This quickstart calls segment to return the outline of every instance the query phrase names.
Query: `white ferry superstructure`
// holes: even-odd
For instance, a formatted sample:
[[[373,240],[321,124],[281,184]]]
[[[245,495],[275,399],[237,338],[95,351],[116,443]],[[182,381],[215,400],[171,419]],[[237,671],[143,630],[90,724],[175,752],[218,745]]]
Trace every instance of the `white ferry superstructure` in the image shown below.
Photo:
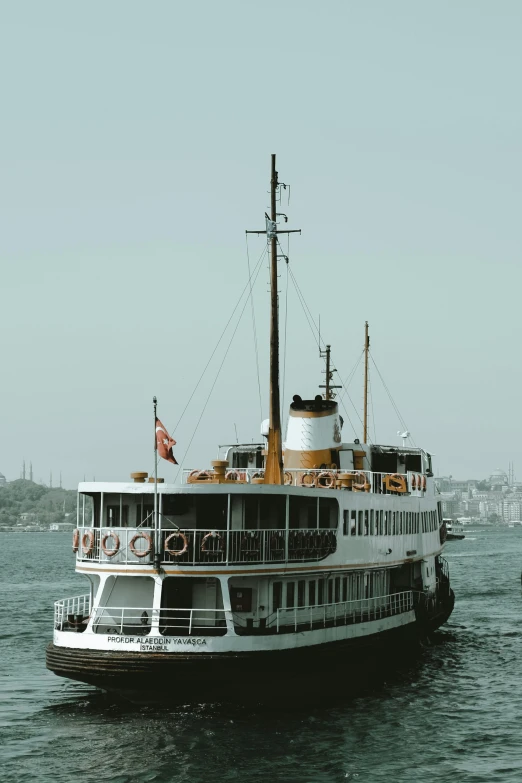
[[[346,677],[348,660],[372,647],[411,645],[443,624],[452,612],[454,600],[443,555],[444,535],[441,502],[437,495],[430,455],[422,449],[371,444],[358,439],[342,441],[342,419],[328,387],[325,395],[306,400],[296,395],[290,406],[285,444],[281,442],[279,415],[277,293],[277,230],[274,194],[279,186],[272,156],[272,213],[265,228],[271,248],[272,284],[270,419],[266,442],[222,447],[210,469],[184,470],[181,485],[163,483],[143,473],[133,474],[133,482],[82,482],[78,489],[77,527],[73,540],[77,572],[88,578],[87,594],[55,602],[53,641],[47,648],[47,667],[57,674],[121,693],[141,692],[151,698],[169,693],[207,697],[219,687],[265,691],[268,683],[308,676],[312,666],[342,667]]]

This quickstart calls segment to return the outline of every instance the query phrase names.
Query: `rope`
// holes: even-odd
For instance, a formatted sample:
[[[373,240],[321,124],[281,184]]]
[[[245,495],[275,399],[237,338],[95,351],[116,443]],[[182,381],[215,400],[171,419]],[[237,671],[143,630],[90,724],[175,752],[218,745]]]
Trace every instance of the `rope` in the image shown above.
[[[285,304],[284,333],[283,367],[282,382],[282,397],[281,395],[282,406],[284,406],[285,390],[286,368],[287,342],[287,332],[288,310],[288,299],[289,277],[289,261],[287,260],[286,265],[287,274],[286,279]],[[288,244],[287,259],[289,259],[289,251],[290,235],[287,235],[288,239]],[[285,418],[282,414],[281,419]]]
[[[266,246],[257,262],[253,272],[242,291],[234,308],[205,366],[177,422],[175,426],[170,432],[174,432],[178,427],[181,422],[188,407],[217,350],[225,333],[229,326],[246,290],[249,287],[252,275],[255,274],[267,250]]]
[[[247,297],[241,311],[236,325],[232,333],[229,343],[217,372],[209,393],[206,399],[200,415],[196,423],[194,430],[177,471],[173,482],[175,482],[183,465],[188,452],[193,441],[200,423],[205,411],[226,359],[245,310],[248,303],[248,297]],[[254,271],[255,273],[254,284],[257,278],[261,269],[262,255]]]
[[[375,441],[377,440],[376,433],[376,426],[375,419],[373,402],[372,385],[370,379],[370,375],[368,372],[368,384],[370,400],[371,414],[372,414],[373,432]]]
[[[250,265],[248,242],[248,234],[245,234],[248,270],[250,289],[249,295],[250,295],[252,319],[254,343],[256,361],[257,379],[259,400],[260,412],[260,422],[263,418],[262,405],[261,386],[260,381],[259,360],[258,347],[255,312],[252,289],[252,279]]]
[[[371,352],[370,351],[370,357],[376,370],[393,407],[401,425],[404,431],[408,431],[408,428],[386,384],[382,375],[379,370]],[[410,434],[409,437],[416,448],[417,448],[416,444],[414,440]]]

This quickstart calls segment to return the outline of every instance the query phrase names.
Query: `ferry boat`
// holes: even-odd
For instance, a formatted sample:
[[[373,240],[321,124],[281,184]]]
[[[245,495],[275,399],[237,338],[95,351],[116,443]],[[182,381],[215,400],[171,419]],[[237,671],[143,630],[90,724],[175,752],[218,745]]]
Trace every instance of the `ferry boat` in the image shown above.
[[[458,523],[459,522],[455,522],[450,518],[443,520],[445,525],[446,531],[446,540],[450,541],[453,540],[463,540],[465,537],[464,526]]]
[[[290,405],[285,443],[281,435],[279,389],[277,287],[278,235],[277,197],[281,186],[272,156],[270,216],[266,215],[266,232],[271,264],[270,417],[260,443],[222,446],[210,467],[183,470],[181,484],[164,483],[156,474],[133,473],[130,482],[81,482],[78,489],[77,527],[72,538],[77,570],[90,584],[86,594],[57,601],[54,608],[54,639],[47,649],[47,667],[59,675],[123,694],[151,699],[167,697],[207,699],[223,693],[245,699],[264,695],[270,688],[283,689],[292,682],[305,689],[335,684],[337,674],[343,683],[356,683],[369,650],[377,650],[382,664],[393,648],[406,651],[445,622],[453,609],[454,597],[443,552],[444,532],[441,503],[436,493],[430,454],[416,447],[371,444],[368,439],[366,382],[363,438],[343,438],[343,426],[327,368],[325,394],[302,398],[296,394]],[[364,353],[367,380],[369,341],[366,325]]]

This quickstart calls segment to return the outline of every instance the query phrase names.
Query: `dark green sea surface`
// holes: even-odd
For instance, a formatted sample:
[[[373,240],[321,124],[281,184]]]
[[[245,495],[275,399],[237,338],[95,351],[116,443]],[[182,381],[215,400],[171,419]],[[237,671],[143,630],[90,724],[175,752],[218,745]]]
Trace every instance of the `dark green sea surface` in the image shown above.
[[[45,669],[45,648],[52,635],[52,602],[59,598],[86,592],[87,581],[74,574],[69,534],[1,534],[0,607],[0,782],[8,783],[36,781],[44,783],[108,783],[212,781],[327,783],[331,781],[453,783],[522,783],[522,605],[520,576],[522,565],[522,528],[502,530],[483,529],[445,547],[457,600],[454,614],[431,645],[391,669],[385,665],[370,678],[371,684],[354,697],[326,671],[310,671],[310,676],[324,679],[325,703],[295,706],[284,701],[264,706],[206,704],[178,707],[125,705],[87,686],[59,678]]]

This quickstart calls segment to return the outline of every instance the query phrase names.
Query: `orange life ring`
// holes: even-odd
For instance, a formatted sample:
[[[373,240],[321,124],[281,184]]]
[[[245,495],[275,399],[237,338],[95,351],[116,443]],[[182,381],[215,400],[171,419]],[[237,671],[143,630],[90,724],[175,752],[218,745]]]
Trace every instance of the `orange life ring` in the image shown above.
[[[118,535],[112,531],[110,531],[103,536],[101,544],[102,550],[107,557],[111,557],[115,555],[119,551],[120,545],[120,540]],[[107,549],[106,544],[107,540],[112,537],[114,540],[114,547],[111,549]]]
[[[95,537],[93,530],[89,530],[84,533],[82,537],[82,550],[83,554],[87,556],[91,555],[94,549]]]
[[[134,555],[140,558],[147,556],[151,552],[152,548],[152,541],[151,536],[147,533],[142,531],[133,536],[129,544],[129,548]],[[144,550],[137,550],[135,546],[136,542],[140,539],[144,539],[147,543],[147,548]]]
[[[202,552],[220,551],[219,552],[223,551],[223,539],[221,535],[216,531],[212,531],[205,535],[202,540],[200,550]],[[218,542],[218,550],[207,550],[206,543],[210,538],[217,538]]]
[[[406,477],[401,474],[387,474],[384,479],[385,488],[389,491],[400,493],[405,493],[407,490],[407,486]]]
[[[256,471],[256,472],[252,474],[251,479],[256,479],[263,478],[264,480],[264,470],[260,471]]]
[[[426,491],[426,487],[427,483],[425,474],[421,476],[422,487],[422,491]]]
[[[198,469],[194,469],[189,473],[188,478],[192,478],[196,479],[200,472],[200,470]]]
[[[240,479],[240,475],[238,471],[234,469],[230,469],[232,470],[227,471],[225,475],[225,480],[232,481],[239,481]]]
[[[362,491],[369,492],[370,488],[370,485],[368,481],[365,473],[361,471],[357,471],[354,475],[354,479],[358,477],[363,480],[357,484],[354,480],[352,485],[352,489],[356,491]]]
[[[417,488],[417,476],[416,474],[412,474],[411,479],[411,485],[412,491],[415,491]]]
[[[284,485],[288,486],[293,484],[293,476],[291,472],[287,470],[287,471],[284,472]]]
[[[330,471],[323,471],[318,475],[317,482],[318,486],[326,488],[330,488],[334,486],[335,482],[335,478],[334,474]]]
[[[189,543],[187,536],[183,532],[178,530],[170,534],[166,539],[164,543],[164,551],[173,556],[181,556],[187,551]],[[176,550],[169,548],[169,542],[176,538],[181,538],[183,542],[183,548]]]
[[[78,552],[80,540],[80,536],[78,528],[76,528],[73,533],[73,537],[72,548],[74,553]]]
[[[207,480],[211,478],[211,476],[209,472],[205,470],[202,470],[198,472],[196,479],[198,481],[202,481]]]
[[[305,487],[309,487],[311,488],[316,486],[316,474],[310,471],[304,471],[300,476],[299,481],[299,485]]]

